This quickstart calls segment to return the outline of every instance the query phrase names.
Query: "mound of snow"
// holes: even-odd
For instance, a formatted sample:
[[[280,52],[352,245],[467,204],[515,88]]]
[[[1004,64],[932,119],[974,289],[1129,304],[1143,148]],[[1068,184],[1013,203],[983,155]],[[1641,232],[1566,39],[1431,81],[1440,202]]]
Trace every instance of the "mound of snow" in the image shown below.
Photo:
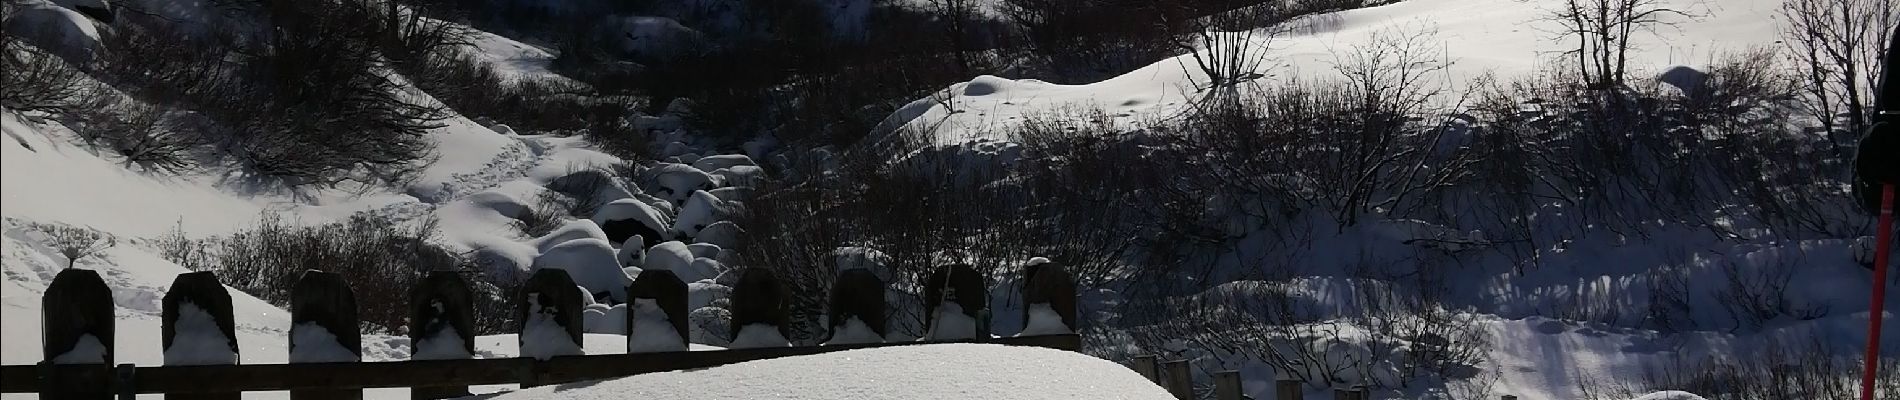
[[[701,230],[714,223],[727,220],[738,212],[736,202],[729,202],[721,199],[709,192],[701,190],[693,192],[689,198],[681,208],[672,228],[672,232],[678,237],[692,238],[697,236]]]
[[[232,339],[226,336],[219,327],[217,320],[209,313],[191,303],[180,303],[178,310],[178,316],[174,324],[175,328],[171,346],[164,348],[164,365],[220,365],[237,364],[238,356],[232,347]]]
[[[843,325],[835,328],[830,339],[823,345],[839,345],[873,343],[882,343],[885,340],[860,319],[854,316],[847,319]]]
[[[635,220],[655,233],[664,232],[668,224],[665,216],[651,206],[638,199],[632,198],[626,198],[611,202],[600,207],[590,218],[593,223],[600,226],[607,226],[610,221]]]
[[[645,255],[644,242],[646,238],[636,235],[627,239],[621,246],[616,254],[616,261],[623,266],[634,266],[639,267],[644,265]]]
[[[533,269],[550,268],[566,270],[577,284],[594,293],[604,293],[607,300],[615,302],[623,302],[626,298],[626,288],[632,281],[616,260],[616,252],[605,240],[589,238],[564,242],[551,248],[536,258],[533,265]]]
[[[979,325],[975,319],[964,313],[961,306],[953,302],[945,301],[935,312],[935,321],[925,336],[930,340],[953,340],[972,339],[977,337]]]
[[[544,253],[550,251],[555,247],[570,241],[593,239],[604,241],[608,238],[604,231],[594,222],[587,220],[573,220],[565,223],[547,234],[529,241],[537,250]]]
[[[1029,336],[1063,334],[1073,333],[1071,329],[1065,325],[1060,316],[1048,303],[1036,303],[1028,306],[1028,321],[1019,336]]]
[[[650,170],[655,182],[658,186],[656,190],[657,196],[672,202],[676,205],[682,205],[695,191],[711,189],[713,179],[711,175],[689,165],[673,163],[664,163]]]
[[[1119,364],[1073,352],[1047,349],[976,344],[945,344],[867,349],[748,362],[699,370],[647,374],[587,384],[535,388],[496,396],[496,400],[564,399],[577,400],[638,398],[643,399],[945,399],[1171,399],[1169,393]]]
[[[691,270],[691,265],[695,257],[690,250],[689,246],[679,241],[668,241],[657,245],[647,251],[643,268],[647,269],[671,270],[678,274],[682,272]],[[682,275],[681,281],[688,281]]]
[[[519,338],[521,356],[545,360],[556,356],[577,355],[584,354],[582,344],[575,341],[555,319],[554,310],[538,305],[538,296],[528,296],[528,308],[527,319],[523,322],[523,330]]]
[[[289,357],[290,362],[295,363],[353,362],[360,361],[360,356],[342,345],[329,329],[313,322],[304,322],[293,326],[291,330],[291,338],[292,342]]]
[[[1691,393],[1679,391],[1661,391],[1644,395],[1631,400],[1706,400],[1705,398]]]

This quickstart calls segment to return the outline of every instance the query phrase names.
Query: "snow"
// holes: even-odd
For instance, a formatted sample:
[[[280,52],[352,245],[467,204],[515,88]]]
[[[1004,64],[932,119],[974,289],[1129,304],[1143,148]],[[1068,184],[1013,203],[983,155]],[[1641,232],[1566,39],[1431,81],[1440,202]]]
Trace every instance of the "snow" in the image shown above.
[[[685,237],[694,237],[707,226],[723,220],[734,213],[732,203],[721,200],[709,192],[701,190],[693,192],[681,209],[673,224],[672,231]]]
[[[305,322],[294,325],[291,330],[291,339],[292,343],[288,362],[295,363],[353,362],[360,361],[360,356],[344,347],[332,333],[329,329],[313,322]]]
[[[688,301],[687,309],[694,310],[710,305],[717,300],[730,298],[733,289],[727,286],[716,283],[709,278],[687,283]]]
[[[978,324],[975,319],[965,314],[960,305],[953,302],[944,302],[934,312],[936,320],[931,326],[930,331],[925,334],[926,340],[954,340],[973,339],[978,337]]]
[[[644,269],[665,270],[673,271],[677,274],[693,272],[692,263],[695,258],[686,244],[678,241],[667,241],[648,249],[643,266]],[[689,282],[685,277],[681,275],[681,280]]]
[[[219,328],[216,318],[194,304],[186,302],[178,304],[178,316],[174,323],[174,331],[171,346],[164,348],[164,365],[217,365],[236,364],[238,359],[237,354],[232,348],[231,338],[227,337]]]
[[[536,238],[528,242],[541,252],[549,252],[555,247],[571,241],[594,239],[603,241],[607,240],[607,236],[597,223],[589,220],[570,220],[559,227],[542,236]]]
[[[105,364],[108,350],[98,338],[91,334],[83,334],[76,342],[73,348],[64,353],[58,355],[50,361],[54,364]]]
[[[551,248],[536,258],[533,265],[535,269],[548,268],[566,270],[575,283],[594,293],[606,293],[605,299],[618,302],[626,300],[626,288],[632,281],[617,261],[616,251],[604,240],[589,238],[564,242]]]
[[[554,318],[553,310],[539,305],[536,296],[528,296],[529,310],[526,321],[523,321],[523,331],[519,339],[521,356],[545,360],[558,356],[577,355],[584,354],[581,343],[575,343],[574,339],[568,335],[566,328],[562,327]]]
[[[862,320],[854,316],[845,320],[843,325],[834,327],[831,338],[823,345],[840,345],[874,343],[884,343],[884,338],[880,336],[874,331]]]
[[[789,347],[790,343],[778,330],[775,326],[764,324],[750,324],[741,328],[739,332],[733,339],[728,347],[734,349],[780,347]]]
[[[745,155],[734,154],[732,155],[719,155],[704,157],[692,163],[691,166],[702,171],[716,171],[727,168],[741,166],[756,166],[757,164],[749,157]]]
[[[1049,303],[1036,303],[1028,305],[1028,320],[1025,326],[1018,336],[1030,336],[1064,334],[1073,333],[1072,329],[1064,324],[1060,316]]]
[[[634,198],[627,198],[613,201],[601,206],[590,218],[593,223],[600,226],[605,226],[610,221],[634,219],[656,232],[663,232],[668,225],[666,217],[646,203]]]
[[[743,234],[744,230],[731,221],[718,221],[701,230],[693,238],[696,244],[709,244],[724,247],[730,247],[738,244],[739,237]]]
[[[494,400],[523,400],[546,399],[583,400],[636,398],[645,399],[1019,399],[1172,399],[1166,391],[1121,365],[1077,353],[1048,349],[976,344],[947,344],[864,349],[748,362],[699,370],[656,373],[590,383],[529,389],[497,396]]]
[[[1631,400],[1707,400],[1704,398],[1691,393],[1679,391],[1661,391],[1637,397]]]
[[[615,257],[619,265],[640,267],[644,268],[645,260],[644,238],[639,235],[632,235],[618,248]]]
[[[101,40],[100,27],[94,20],[73,9],[41,0],[28,0],[16,5],[5,27],[9,36],[17,36],[32,42],[44,49],[57,49],[49,51],[55,54],[65,53],[80,57],[75,60],[90,60],[91,53],[100,47]],[[41,35],[53,35],[48,38]]]
[[[470,359],[475,357],[465,348],[466,344],[456,329],[451,326],[444,326],[434,335],[421,342],[421,346],[415,349],[415,352],[411,355],[411,359],[418,360],[437,360]]]
[[[685,339],[681,337],[671,324],[667,316],[654,299],[635,299],[632,303],[632,335],[628,335],[628,353],[636,353],[686,351],[688,347]]]
[[[678,205],[682,204],[696,191],[711,188],[712,177],[705,172],[688,165],[673,163],[663,163],[656,167],[652,172],[660,189],[660,196]]]
[[[596,304],[587,307],[583,312],[583,332],[587,333],[610,334],[624,335],[626,332],[627,304],[618,304],[610,306],[602,304]]]

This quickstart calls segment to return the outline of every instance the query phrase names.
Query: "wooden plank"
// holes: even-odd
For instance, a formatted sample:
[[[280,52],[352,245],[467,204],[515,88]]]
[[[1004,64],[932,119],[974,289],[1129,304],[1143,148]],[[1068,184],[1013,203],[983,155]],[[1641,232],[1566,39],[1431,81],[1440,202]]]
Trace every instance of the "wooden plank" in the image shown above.
[[[965,314],[977,322],[978,330],[974,336],[978,338],[987,337],[989,323],[987,312],[988,293],[982,274],[969,264],[954,264],[938,268],[926,279],[923,302],[926,317],[925,324],[926,337],[931,337],[937,318],[936,313],[941,304],[946,301],[957,303]],[[952,334],[948,336],[935,336],[940,337],[958,338],[963,335]]]
[[[612,378],[647,373],[711,367],[755,360],[870,348],[955,343],[971,343],[975,341],[942,341],[938,342],[911,342],[663,353],[617,354],[557,357],[545,362],[526,358],[446,360],[420,360],[384,362],[137,367],[136,393],[191,393],[353,388],[397,388],[427,385],[438,387],[519,383],[524,373],[541,365],[550,381],[573,381]],[[39,387],[38,366],[0,366],[0,393],[34,393]],[[1075,351],[1080,349],[1082,339],[1077,335],[1049,335],[995,339],[986,343]],[[91,373],[81,369],[93,368],[102,373],[109,373],[103,368],[91,366],[49,366],[63,375]]]
[[[851,318],[856,317],[881,338],[887,334],[888,320],[886,316],[887,294],[886,284],[871,271],[863,268],[855,268],[840,272],[832,284],[827,306],[828,328],[827,340]]]
[[[1136,372],[1153,383],[1160,384],[1161,380],[1159,370],[1157,357],[1152,355],[1137,356],[1133,359],[1131,368]]]
[[[1077,288],[1072,275],[1059,265],[1051,264],[1040,264],[1029,270],[1023,288],[1024,304],[1029,305],[1046,303],[1060,316],[1063,323],[1071,331],[1080,331],[1077,316]],[[1028,327],[1029,307],[1024,307],[1021,318],[1023,326]]]
[[[292,331],[289,340],[291,363],[308,362],[336,361],[342,360],[324,360],[318,361],[297,359],[299,346],[337,346],[350,352],[352,361],[361,361],[361,337],[357,306],[352,289],[343,277],[333,273],[312,270],[304,272],[293,289],[291,297]],[[310,389],[290,391],[291,400],[359,400],[363,398],[363,389]],[[301,329],[322,329],[335,339],[335,343],[299,343],[298,338],[307,336],[297,334]]]
[[[636,317],[633,305],[629,303],[626,315],[625,327],[630,343],[640,329],[673,329],[684,344],[691,338],[688,328],[688,290],[686,284],[671,271],[654,269],[642,271],[630,284],[627,291],[630,303],[640,300],[651,300],[667,316],[669,325],[662,327],[641,327],[634,324]]]
[[[1192,375],[1186,360],[1163,362],[1162,368],[1166,377],[1166,389],[1179,400],[1193,400]]]
[[[408,331],[411,342],[411,357],[420,354],[419,349],[430,348],[434,340],[460,339],[459,347],[465,352],[457,358],[468,359],[473,357],[474,339],[477,330],[473,315],[473,293],[462,276],[456,271],[431,271],[410,293],[411,318]],[[460,397],[469,394],[467,385],[440,380],[435,380],[422,384],[411,386],[411,398],[420,400]],[[436,354],[430,356],[441,357],[445,355]]]
[[[209,271],[179,273],[163,298],[161,329],[162,343],[165,349],[169,349],[177,342],[178,321],[185,306],[198,308],[212,317],[217,328],[224,336],[233,355],[240,354],[236,336],[232,301],[228,293],[215,274]],[[166,399],[191,400],[237,400],[241,398],[238,391],[201,391],[182,394],[167,393]],[[149,380],[141,375],[140,382]],[[196,380],[188,382],[202,383]],[[235,359],[229,362],[237,363]]]
[[[1213,375],[1215,386],[1215,398],[1218,400],[1242,400],[1242,387],[1238,371],[1230,371],[1218,371]]]
[[[523,355],[573,351],[573,355],[586,354],[581,335],[581,295],[579,287],[574,285],[574,278],[567,276],[567,270],[551,268],[542,268],[534,271],[534,275],[529,277],[527,285],[521,288],[521,297],[517,298],[516,315],[521,321],[515,337]],[[525,388],[566,382],[541,379],[540,368],[523,371],[521,387]],[[529,329],[536,329],[539,322],[551,322],[560,328],[561,335],[537,335]],[[554,343],[532,342],[537,339],[545,339]],[[558,342],[567,339],[566,343]]]
[[[114,303],[110,289],[96,271],[70,268],[59,272],[42,297],[43,362],[67,364],[87,363],[109,368],[113,364],[114,334]],[[60,382],[43,386],[41,394],[42,398],[87,399],[111,399],[110,374],[94,374],[89,368],[88,373],[78,376],[47,376],[48,382]],[[82,352],[95,351],[100,353],[95,360],[56,360],[61,356],[82,346],[82,342],[97,342],[83,344]]]
[[[1275,382],[1275,400],[1303,400],[1304,393],[1302,381],[1291,379],[1280,379]]]
[[[730,299],[732,308],[732,319],[729,325],[728,340],[736,340],[744,327],[751,325],[765,325],[775,327],[781,335],[790,340],[789,323],[789,314],[786,308],[788,292],[773,272],[764,268],[745,268],[735,286]]]

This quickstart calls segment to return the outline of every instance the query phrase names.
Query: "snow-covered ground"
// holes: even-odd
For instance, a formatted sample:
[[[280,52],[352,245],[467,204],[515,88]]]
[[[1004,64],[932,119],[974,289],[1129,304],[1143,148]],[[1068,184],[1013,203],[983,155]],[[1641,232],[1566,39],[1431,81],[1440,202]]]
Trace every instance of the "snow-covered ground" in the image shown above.
[[[528,389],[491,398],[497,400],[564,399],[580,400],[637,398],[644,399],[1139,399],[1167,399],[1172,397],[1158,386],[1119,364],[1067,351],[979,344],[949,344],[865,349],[740,363],[701,370],[657,373],[617,379]]]

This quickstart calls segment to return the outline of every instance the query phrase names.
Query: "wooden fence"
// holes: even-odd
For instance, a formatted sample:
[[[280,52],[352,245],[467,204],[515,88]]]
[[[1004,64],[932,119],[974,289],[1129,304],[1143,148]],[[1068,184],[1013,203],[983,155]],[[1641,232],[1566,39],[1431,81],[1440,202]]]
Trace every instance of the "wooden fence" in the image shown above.
[[[1178,361],[1159,362],[1156,356],[1138,356],[1129,361],[1129,367],[1147,379],[1163,387],[1178,400],[1198,399],[1195,394],[1190,367],[1186,360]],[[1228,370],[1213,373],[1213,395],[1216,400],[1237,400],[1252,399],[1245,394],[1238,371]],[[1296,379],[1279,379],[1274,382],[1272,400],[1305,400],[1304,382]],[[1377,400],[1375,392],[1364,386],[1356,386],[1349,389],[1336,389],[1332,391],[1334,400]],[[1519,400],[1515,395],[1501,395],[1500,400]]]
[[[361,340],[354,296],[343,276],[309,270],[292,289],[291,364],[238,364],[234,359],[222,365],[139,366],[113,363],[114,313],[111,290],[94,270],[68,269],[58,274],[43,296],[43,360],[39,365],[0,365],[0,393],[39,393],[43,399],[129,399],[136,394],[160,394],[179,399],[234,399],[244,391],[289,391],[293,399],[361,399],[364,388],[412,388],[412,399],[433,399],[465,395],[470,385],[518,384],[527,387],[628,376],[637,374],[710,367],[747,361],[866,348],[940,343],[977,342],[1079,351],[1082,339],[1074,334],[994,338],[982,333],[969,340],[897,342],[841,345],[565,356],[474,359],[473,295],[461,275],[453,271],[430,272],[411,293],[409,331],[412,358],[422,349],[460,348],[467,353],[458,358],[379,362],[340,361],[298,362],[298,347],[296,329],[325,329],[341,347],[361,358]],[[233,355],[238,352],[230,297],[216,276],[209,272],[180,273],[165,296],[161,333],[165,349],[206,336],[194,333],[180,336],[181,313],[208,312],[226,339]],[[564,270],[543,268],[532,275],[516,300],[518,313],[557,322],[572,346],[582,346],[580,291]],[[776,322],[783,333],[785,317],[783,287],[769,271],[748,269],[733,295],[734,334],[743,322]],[[627,312],[629,334],[645,329],[672,329],[683,339],[687,337],[684,283],[668,271],[652,270],[643,272],[629,287],[629,298],[656,302],[672,323],[660,326],[635,326],[633,311]],[[832,286],[831,327],[852,316],[882,322],[884,298],[866,293],[885,293],[885,284],[869,274],[846,273]],[[1068,299],[1049,302],[1073,333],[1075,317],[1073,279],[1059,267],[1044,266],[1027,272],[1024,299]],[[983,301],[987,293],[949,290],[937,301]],[[951,278],[971,270],[946,268],[938,274]],[[87,340],[103,345],[103,354],[70,355],[99,347]],[[873,333],[884,336],[884,323],[872,324]],[[523,321],[516,332],[531,328]],[[981,310],[965,308],[974,317]]]

